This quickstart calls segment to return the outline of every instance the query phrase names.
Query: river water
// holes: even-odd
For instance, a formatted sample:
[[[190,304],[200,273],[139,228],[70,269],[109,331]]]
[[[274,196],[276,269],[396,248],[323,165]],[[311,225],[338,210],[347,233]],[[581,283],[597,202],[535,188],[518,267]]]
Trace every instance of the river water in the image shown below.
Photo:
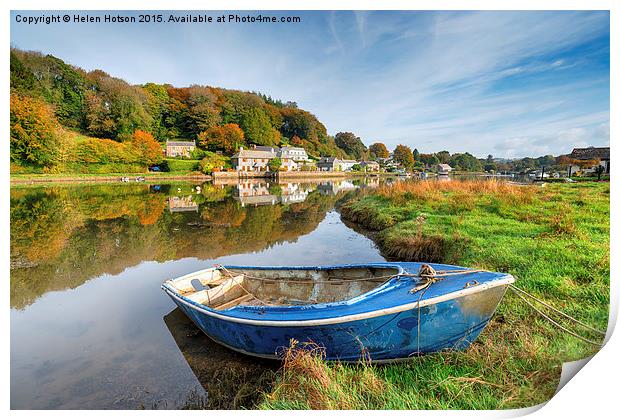
[[[152,185],[141,183],[31,187],[12,187],[10,200],[11,238],[10,320],[11,324],[11,409],[251,408],[266,390],[280,364],[238,355],[210,341],[183,315],[159,288],[164,280],[216,264],[281,265],[359,263],[384,260],[371,240],[344,225],[335,209],[336,203],[363,188],[370,188],[386,180],[366,179],[277,184],[263,181],[249,181],[231,185],[179,183]]]

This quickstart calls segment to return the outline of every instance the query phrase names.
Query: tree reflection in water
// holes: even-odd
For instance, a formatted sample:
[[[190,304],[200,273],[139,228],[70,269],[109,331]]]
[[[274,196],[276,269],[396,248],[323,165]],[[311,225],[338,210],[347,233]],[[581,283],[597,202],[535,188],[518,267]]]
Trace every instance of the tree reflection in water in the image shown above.
[[[276,184],[262,181],[247,181],[233,185],[207,183],[200,186],[189,184],[150,185],[138,184],[12,188],[10,196],[11,268],[11,307],[18,309],[29,305],[45,292],[77,287],[89,279],[105,273],[116,274],[143,261],[168,261],[189,257],[212,259],[230,254],[257,251],[276,244],[293,240],[312,231],[338,199],[356,188],[351,181]]]

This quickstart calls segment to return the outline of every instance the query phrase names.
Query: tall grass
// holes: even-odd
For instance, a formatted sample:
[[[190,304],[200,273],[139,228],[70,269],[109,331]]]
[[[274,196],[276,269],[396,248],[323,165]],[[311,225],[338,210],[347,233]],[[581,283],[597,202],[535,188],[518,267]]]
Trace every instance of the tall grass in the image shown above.
[[[341,206],[342,217],[375,231],[373,235],[382,253],[390,259],[434,261],[510,273],[517,279],[517,285],[575,317],[602,330],[606,330],[609,308],[609,185],[605,183],[549,184],[545,186],[522,186],[486,181],[465,181],[401,183],[367,192]],[[273,391],[265,397],[262,408],[340,408],[483,409],[514,408],[535,405],[551,398],[558,384],[562,363],[590,356],[597,351],[597,347],[565,334],[540,318],[516,296],[508,293],[498,308],[494,317],[478,339],[466,351],[438,353],[419,357],[404,363],[385,366],[366,365],[358,366],[323,362],[316,353],[311,360],[296,352],[298,361],[286,363]],[[373,378],[377,387],[361,386],[357,378],[362,374]],[[302,382],[301,377],[330,379],[329,387],[317,380]],[[312,371],[307,373],[302,366],[312,362]]]

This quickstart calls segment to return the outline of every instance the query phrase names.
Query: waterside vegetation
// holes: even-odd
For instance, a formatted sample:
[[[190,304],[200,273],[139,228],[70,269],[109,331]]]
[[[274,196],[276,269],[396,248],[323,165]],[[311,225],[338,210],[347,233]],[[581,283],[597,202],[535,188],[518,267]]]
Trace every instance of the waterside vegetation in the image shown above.
[[[519,286],[572,316],[605,331],[609,312],[609,183],[549,184],[545,186],[520,186],[490,181],[413,182],[402,183],[363,194],[342,206],[342,217],[370,230],[382,252],[390,259],[443,262],[514,274]],[[559,382],[562,363],[590,356],[597,351],[597,346],[583,342],[561,331],[540,318],[513,293],[508,292],[488,326],[467,351],[425,355],[400,364],[385,365],[325,363],[321,358],[321,351],[307,352],[291,349],[272,391],[266,395],[260,407],[272,409],[502,409],[530,406],[550,400]]]

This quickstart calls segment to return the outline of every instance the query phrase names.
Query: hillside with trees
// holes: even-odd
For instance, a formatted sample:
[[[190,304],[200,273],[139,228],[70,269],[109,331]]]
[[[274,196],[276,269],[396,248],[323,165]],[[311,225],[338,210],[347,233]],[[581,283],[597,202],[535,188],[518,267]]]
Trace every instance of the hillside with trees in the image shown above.
[[[325,126],[311,113],[297,107],[296,102],[283,102],[262,94],[205,86],[174,87],[168,84],[147,83],[143,85],[132,85],[101,70],[87,72],[53,56],[12,48],[10,55],[11,120],[11,156],[12,170],[43,168],[50,171],[65,171],[69,166],[85,163],[108,165],[110,170],[128,170],[130,165],[150,165],[162,160],[162,156],[150,153],[148,158],[140,160],[134,156],[142,146],[154,152],[154,145],[170,139],[196,140],[197,144],[205,150],[232,154],[241,147],[253,144],[271,146],[290,145],[304,147],[310,156],[337,156],[343,158],[357,157],[367,149],[361,141],[342,144],[347,148],[339,147],[334,137],[328,134]],[[92,151],[90,162],[82,162],[77,159],[88,155]],[[141,146],[136,145],[136,134],[142,141]],[[144,140],[155,142],[145,145]]]

